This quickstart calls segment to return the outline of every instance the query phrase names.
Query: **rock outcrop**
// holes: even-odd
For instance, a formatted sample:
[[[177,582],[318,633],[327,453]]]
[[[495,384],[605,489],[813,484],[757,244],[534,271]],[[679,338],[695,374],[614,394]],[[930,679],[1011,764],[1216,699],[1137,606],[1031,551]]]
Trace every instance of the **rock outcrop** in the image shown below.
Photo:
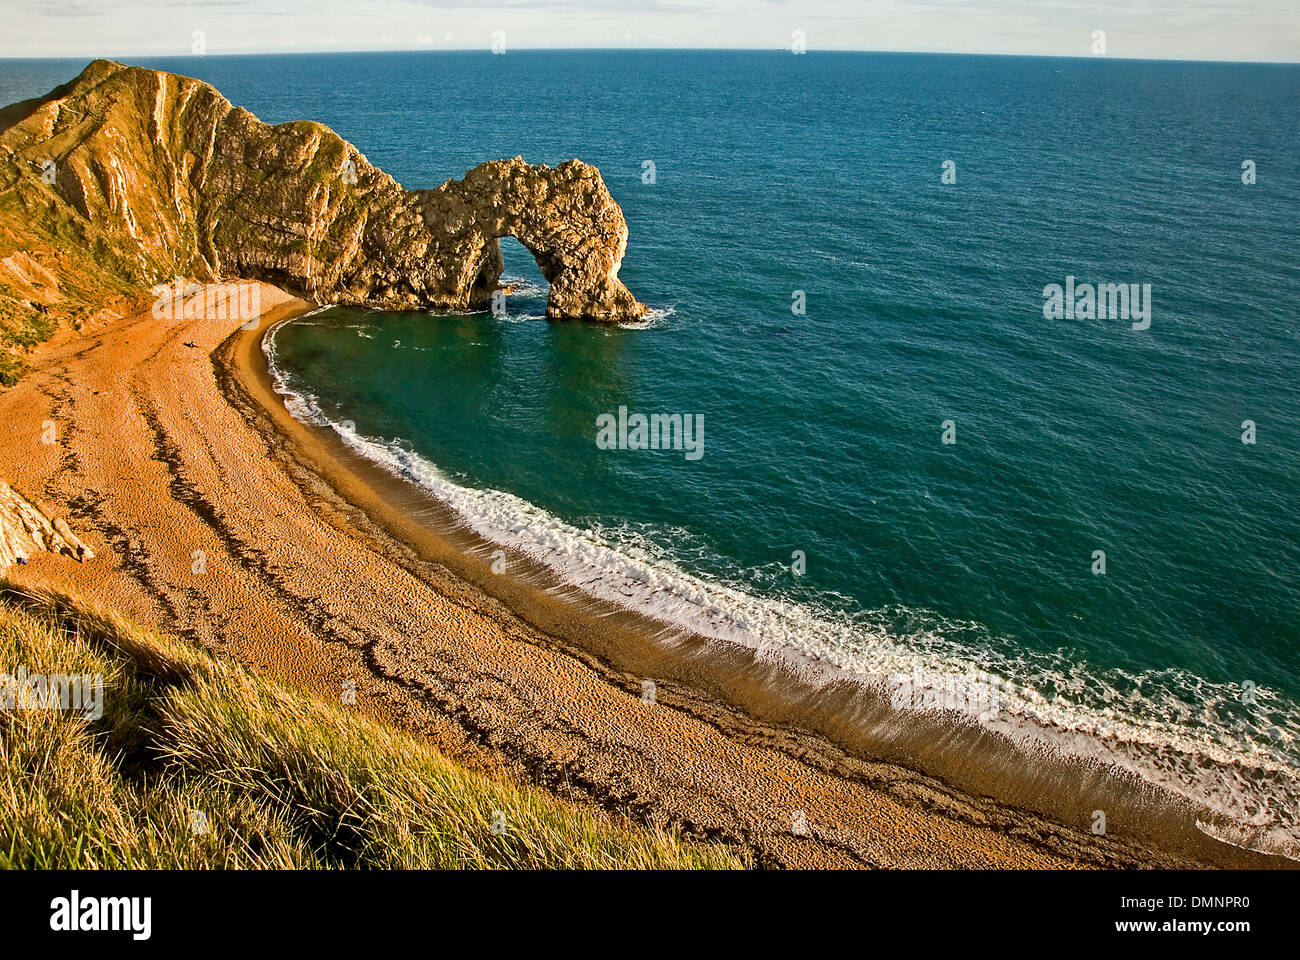
[[[93,558],[93,553],[75,536],[62,518],[52,519],[18,494],[4,481],[0,480],[0,573],[13,564],[26,562],[39,552],[61,553],[83,561]]]
[[[437,189],[416,192],[423,219],[435,236],[434,260],[461,266],[460,272],[452,274],[452,301],[477,306],[486,303],[499,284],[503,263],[498,238],[511,234],[532,254],[550,287],[547,312],[553,318],[577,317],[606,320],[632,319],[644,315],[646,310],[617,278],[629,233],[622,211],[610,195],[597,168],[574,159],[553,167],[530,165],[519,158],[486,162],[468,172],[462,181],[449,180]]]
[[[38,307],[49,282],[41,270],[62,278],[84,268],[91,283],[96,270],[111,276],[113,291],[186,277],[203,281],[236,278],[266,280],[321,303],[339,303],[393,309],[484,307],[498,287],[503,264],[498,238],[512,234],[533,254],[551,287],[547,313],[554,318],[621,320],[642,316],[646,310],[617,278],[629,234],[622,212],[594,167],[573,159],[553,168],[516,159],[488,162],[432,190],[406,190],[330,129],[308,120],[271,126],[232,104],[206,82],[98,59],[75,80],[43,98],[0,110],[0,190],[12,193],[0,206],[0,258],[20,249],[27,255],[0,277],[0,296],[11,273],[10,297]],[[34,234],[30,244],[17,237],[25,229]]]

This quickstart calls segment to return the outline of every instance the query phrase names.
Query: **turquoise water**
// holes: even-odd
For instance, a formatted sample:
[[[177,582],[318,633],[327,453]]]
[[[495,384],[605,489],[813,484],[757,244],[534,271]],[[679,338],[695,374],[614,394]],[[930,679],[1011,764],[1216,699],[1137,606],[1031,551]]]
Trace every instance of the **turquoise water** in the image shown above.
[[[322,119],[408,187],[434,186],[485,159],[517,155],[552,165],[575,155],[599,166],[631,229],[621,279],[657,313],[643,328],[546,323],[544,283],[524,249],[506,241],[507,275],[522,280],[505,316],[397,314],[331,309],[278,331],[274,360],[301,416],[355,424],[354,446],[448,498],[482,534],[537,555],[591,589],[676,624],[883,688],[945,690],[948,709],[978,709],[994,696],[1003,732],[1033,749],[1088,753],[1203,806],[1216,834],[1263,850],[1300,851],[1300,554],[1295,513],[1300,493],[1300,347],[1297,343],[1300,67],[912,55],[589,52],[202,59],[149,63],[202,77],[266,120]],[[1119,319],[1045,319],[1043,288],[1067,281],[1151,284],[1150,329]],[[596,418],[619,410],[703,417],[704,453],[599,449]],[[1015,727],[1024,719],[1081,735],[1065,740]],[[1255,161],[1258,182],[1242,184],[1245,159]],[[956,162],[956,183],[941,183],[944,160]],[[1245,420],[1256,424],[1256,443],[1241,442]]]

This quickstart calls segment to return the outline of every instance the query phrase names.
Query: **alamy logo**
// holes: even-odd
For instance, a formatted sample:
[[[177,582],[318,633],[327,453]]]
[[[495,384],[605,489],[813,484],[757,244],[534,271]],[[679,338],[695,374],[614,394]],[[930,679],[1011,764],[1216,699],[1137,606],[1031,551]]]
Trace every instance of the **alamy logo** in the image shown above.
[[[73,889],[69,897],[56,897],[51,902],[50,930],[58,932],[96,931],[127,931],[132,933],[134,940],[141,941],[151,939],[151,897],[81,897],[78,890]]]
[[[1001,707],[1000,691],[1005,683],[999,676],[977,670],[973,670],[962,678],[941,679],[900,673],[895,675],[891,702],[896,708],[932,712],[949,712],[974,716],[981,725],[987,725],[998,718]]]
[[[253,282],[213,283],[209,284],[188,283],[178,276],[171,285],[161,283],[150,290],[157,297],[152,306],[152,315],[155,319],[178,320],[239,320],[245,329],[255,329],[260,320],[260,284]]]
[[[602,413],[596,419],[597,432],[596,445],[601,450],[685,450],[685,460],[699,460],[703,455],[704,437],[703,416],[698,414],[628,414],[626,406],[619,406],[618,414]]]
[[[44,710],[79,711],[92,720],[101,719],[104,711],[104,678],[102,674],[78,675],[28,673],[25,667],[19,667],[15,674],[0,673],[0,710]]]
[[[1053,283],[1043,287],[1043,315],[1045,319],[1112,319],[1132,320],[1132,330],[1145,330],[1150,327],[1152,306],[1152,284],[1103,283],[1095,285],[1088,283],[1076,284],[1074,276],[1067,276],[1065,285]]]

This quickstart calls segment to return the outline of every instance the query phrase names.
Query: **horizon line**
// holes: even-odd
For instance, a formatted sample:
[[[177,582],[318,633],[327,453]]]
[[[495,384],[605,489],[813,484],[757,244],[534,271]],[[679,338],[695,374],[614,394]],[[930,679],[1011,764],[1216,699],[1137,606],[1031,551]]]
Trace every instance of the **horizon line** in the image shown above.
[[[812,54],[850,54],[903,55],[1104,61],[1300,66],[1300,60],[1262,60],[1208,59],[1173,57],[1037,53],[1010,53],[975,51],[898,50],[855,48],[812,48],[796,55],[787,47],[703,47],[683,46],[627,47],[605,46],[569,47],[512,47],[499,55],[487,47],[424,48],[423,47],[343,49],[333,47],[295,50],[255,50],[204,54],[144,52],[132,54],[96,55],[77,53],[26,56],[0,55],[0,62],[9,61],[113,60],[119,62],[122,58],[198,60],[214,58],[387,54],[482,54],[490,56],[507,56],[511,53],[587,53],[591,52],[626,53],[760,53],[805,56]]]

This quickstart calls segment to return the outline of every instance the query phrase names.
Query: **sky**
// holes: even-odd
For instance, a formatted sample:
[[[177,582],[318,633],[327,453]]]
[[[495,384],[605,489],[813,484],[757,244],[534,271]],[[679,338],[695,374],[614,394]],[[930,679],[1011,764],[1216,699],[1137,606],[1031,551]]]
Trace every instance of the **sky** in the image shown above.
[[[789,49],[801,40],[807,50],[865,50],[1094,56],[1095,32],[1103,30],[1107,57],[1300,62],[1300,0],[833,0],[0,0],[0,57],[90,57],[366,50],[470,50],[546,48],[710,48]]]

